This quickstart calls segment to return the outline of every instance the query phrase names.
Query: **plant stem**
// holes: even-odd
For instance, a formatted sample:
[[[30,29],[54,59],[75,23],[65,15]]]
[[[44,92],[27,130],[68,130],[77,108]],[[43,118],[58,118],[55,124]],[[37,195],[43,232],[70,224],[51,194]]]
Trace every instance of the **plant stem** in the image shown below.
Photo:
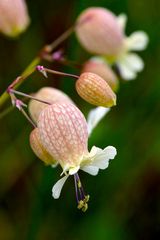
[[[74,30],[75,26],[73,26],[71,27],[63,33],[63,34],[50,44],[42,48],[41,52],[42,54],[41,54],[33,60],[20,76],[18,83],[16,83],[16,86],[14,86],[15,89],[21,85],[27,77],[31,75],[35,70],[35,68],[40,62],[43,59],[43,52],[51,53],[55,48],[70,36],[73,31]],[[0,97],[0,110],[2,107],[9,98],[9,94],[5,91]]]
[[[57,71],[50,69],[44,67],[44,69],[43,67],[44,71],[50,73],[62,76],[66,76],[78,79],[80,77],[78,76],[73,74],[65,73]]]
[[[18,95],[23,96],[27,98],[32,99],[45,104],[50,105],[51,105],[51,103],[47,101],[45,101],[42,99],[40,99],[25,93],[17,91],[13,89],[11,89],[10,92]]]
[[[14,88],[16,89],[17,87],[21,85],[24,80],[35,71],[35,68],[38,63],[39,65],[39,63],[41,59],[38,57],[34,59],[24,71],[21,75],[21,78],[19,78],[19,81]],[[9,98],[9,95],[6,91],[1,95],[0,100],[0,108],[2,107]]]
[[[31,124],[33,128],[34,128],[38,127],[36,125],[28,115],[24,110],[23,108],[20,110],[21,112],[25,117]]]

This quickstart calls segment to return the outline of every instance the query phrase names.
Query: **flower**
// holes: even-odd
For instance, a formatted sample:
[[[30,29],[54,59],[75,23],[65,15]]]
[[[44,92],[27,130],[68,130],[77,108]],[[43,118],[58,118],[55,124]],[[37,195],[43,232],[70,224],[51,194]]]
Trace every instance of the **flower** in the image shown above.
[[[116,154],[116,150],[113,146],[109,146],[102,150],[102,149],[93,146],[90,152],[88,150],[88,136],[87,123],[83,115],[79,109],[74,105],[70,103],[61,103],[63,102],[50,105],[42,110],[37,123],[40,142],[45,150],[52,156],[55,161],[60,164],[63,170],[61,175],[65,175],[53,186],[52,191],[52,195],[55,199],[59,198],[62,188],[65,182],[70,175],[74,176],[75,183],[76,197],[79,209],[82,209],[82,211],[87,211],[89,196],[85,194],[78,174],[78,170],[82,170],[92,175],[97,175],[100,168],[101,169],[107,169],[110,159],[114,159]]]
[[[106,55],[111,57],[119,54],[121,51],[123,44],[123,32],[117,21],[116,16],[110,11],[104,8],[100,7],[90,7],[83,11],[80,15],[77,20],[75,31],[78,39],[79,41],[82,45],[88,52],[100,55]]]
[[[85,100],[91,104],[98,106],[109,107],[116,105],[116,96],[106,81],[95,73],[87,72],[85,72],[81,74],[79,78],[76,82],[76,89],[79,95]]]
[[[93,57],[84,63],[82,70],[82,72],[91,72],[96,74],[103,78],[107,83],[108,83],[112,90],[116,92],[118,88],[119,84],[118,79],[116,75],[111,68],[104,59],[103,59],[99,57]]]
[[[63,92],[59,90],[52,87],[43,87],[37,92],[33,95],[38,99],[42,99],[40,100],[46,101],[52,104],[57,102],[66,101],[72,103],[74,102]],[[48,106],[47,104],[40,102],[39,102],[36,100],[31,100],[29,103],[29,112],[32,118],[36,123],[37,121],[41,111],[46,107]]]
[[[24,0],[13,0],[15,1],[9,0],[1,0],[0,3],[0,32],[10,37],[15,37],[25,30],[29,24],[30,20],[29,18],[26,4]]]
[[[107,64],[116,65],[120,73],[121,77],[125,80],[131,80],[136,78],[138,72],[142,71],[144,67],[144,64],[141,58],[136,54],[131,52],[136,51],[140,51],[145,49],[148,43],[148,38],[147,34],[143,31],[139,31],[132,33],[128,38],[125,34],[125,27],[127,18],[125,14],[122,14],[117,17],[107,9],[96,7],[91,7],[82,12],[79,17],[77,21],[76,29],[75,29],[78,40],[87,51],[98,55],[103,61],[105,60]]]
[[[140,51],[144,50],[147,46],[149,40],[147,34],[143,31],[137,31],[133,33],[128,37],[125,37],[124,41],[124,45],[121,54],[119,54],[115,60],[116,65],[117,65],[121,75],[124,80],[131,80],[136,78],[138,72],[142,71],[144,67],[144,65],[143,61],[136,53],[132,53],[132,51]],[[124,32],[125,28],[127,18],[125,14],[122,14],[117,17],[117,21]]]

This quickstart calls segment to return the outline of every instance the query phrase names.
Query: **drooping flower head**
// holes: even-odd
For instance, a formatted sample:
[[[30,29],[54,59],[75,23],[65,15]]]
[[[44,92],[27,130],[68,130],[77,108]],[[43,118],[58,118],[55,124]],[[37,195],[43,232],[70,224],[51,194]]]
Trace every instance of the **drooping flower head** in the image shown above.
[[[113,13],[108,10],[104,8],[98,7],[90,7],[83,11],[80,15],[77,20],[77,25],[75,30],[78,38],[80,42],[86,50],[94,54],[112,56],[118,55],[121,51],[123,44],[123,32],[120,27],[116,19],[116,17]]]
[[[10,37],[15,37],[25,30],[29,24],[30,21],[25,0],[1,0],[0,3],[0,32]]]
[[[147,45],[148,41],[148,37],[146,33],[142,31],[135,32],[128,37],[124,33],[126,21],[126,16],[123,14],[117,17],[112,13],[106,9],[97,7],[91,7],[82,12],[78,18],[76,27],[75,31],[78,39],[81,44],[87,51],[101,56],[107,60],[107,63],[116,64],[123,79],[128,80],[134,79],[138,75],[136,74],[143,69],[144,65],[142,60],[137,54],[129,52],[136,51],[140,51],[145,49]]]
[[[66,174],[53,186],[52,194],[55,199],[59,198],[62,188],[65,182],[69,175],[74,175],[76,193],[78,205],[78,208],[86,211],[87,207],[88,207],[87,203],[89,199],[87,195],[84,192],[78,173],[80,169],[92,175],[96,175],[100,169],[104,169],[108,167],[109,160],[114,158],[116,154],[116,149],[111,146],[107,147],[103,150],[94,146],[89,153],[88,148],[88,136],[87,123],[83,115],[79,109],[74,105],[70,103],[61,103],[63,102],[50,105],[42,110],[39,117],[38,122],[38,136],[39,140],[43,147],[54,159],[53,164],[56,162],[60,164],[63,170],[62,174]]]
[[[92,58],[85,62],[84,66],[83,64],[82,72],[90,72],[94,73],[98,75],[106,81],[114,92],[116,92],[118,88],[119,84],[118,79],[116,75],[111,68],[104,59],[96,57],[92,57]]]

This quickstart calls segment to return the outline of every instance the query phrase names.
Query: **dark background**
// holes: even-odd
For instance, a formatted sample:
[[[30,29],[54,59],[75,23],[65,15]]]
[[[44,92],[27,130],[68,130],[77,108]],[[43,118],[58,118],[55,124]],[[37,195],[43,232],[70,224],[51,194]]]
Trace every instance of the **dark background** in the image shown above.
[[[36,158],[29,146],[29,135],[31,131],[31,127],[18,110],[14,110],[0,120],[0,240],[20,239],[27,240],[41,240],[56,239],[75,240],[84,239],[101,240],[105,239],[122,240],[160,239],[160,116],[160,69],[159,65],[160,55],[160,44],[159,37],[160,23],[159,16],[160,2],[155,0],[87,0],[83,1],[63,0],[59,1],[43,0],[34,1],[28,0],[27,2],[31,19],[31,24],[25,33],[16,40],[11,40],[1,35],[0,40],[0,93],[2,93],[9,84],[30,62],[45,43],[50,43],[74,23],[75,19],[82,10],[90,6],[103,6],[110,9],[117,15],[123,12],[128,14],[127,35],[136,30],[143,30],[148,33],[150,41],[147,50],[140,53],[145,63],[145,68],[135,81],[127,82],[121,82],[117,104],[99,125],[90,139],[89,146],[95,145],[101,147],[112,145],[118,149],[118,155],[110,164],[109,169],[100,172],[96,177],[81,173],[81,179],[85,188],[91,196],[88,212],[84,213],[77,211],[75,197],[73,179],[71,178],[66,183],[61,196],[59,200],[54,200],[51,195],[51,187],[58,180],[61,168],[54,169],[44,166],[42,162]],[[36,73],[27,80],[19,89],[25,92],[32,92],[46,85],[54,86],[66,91],[86,115],[91,106],[79,98],[74,88],[74,80],[67,78],[62,78],[51,76],[46,80],[40,74]],[[79,46],[74,34],[62,45],[68,58],[80,62],[88,58],[88,54]],[[79,70],[72,67],[55,64],[50,64],[52,68],[72,73],[79,73]]]

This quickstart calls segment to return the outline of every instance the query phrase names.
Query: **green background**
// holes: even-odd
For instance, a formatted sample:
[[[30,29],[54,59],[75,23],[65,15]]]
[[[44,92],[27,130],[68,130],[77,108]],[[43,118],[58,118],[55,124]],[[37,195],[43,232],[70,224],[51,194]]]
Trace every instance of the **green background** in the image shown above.
[[[9,84],[29,63],[45,43],[50,43],[74,23],[75,19],[82,10],[90,6],[103,6],[110,9],[117,15],[123,12],[127,14],[128,18],[126,33],[129,34],[137,30],[143,30],[148,33],[150,41],[147,50],[140,53],[145,63],[145,70],[140,73],[135,81],[127,82],[121,82],[117,104],[98,126],[89,140],[89,146],[95,145],[101,147],[112,145],[117,148],[118,154],[107,170],[101,171],[95,178],[87,174],[80,173],[81,179],[86,190],[91,196],[88,210],[85,214],[76,209],[76,205],[73,180],[71,177],[66,183],[61,196],[59,200],[54,200],[51,195],[52,186],[57,180],[61,171],[60,167],[56,169],[44,166],[42,162],[36,158],[29,146],[29,135],[32,128],[23,116],[15,109],[0,120],[0,240],[20,239],[27,240],[43,240],[54,239],[77,240],[82,239],[103,240],[107,239],[122,240],[160,239],[160,102],[160,56],[160,45],[159,37],[160,23],[159,16],[160,2],[155,0],[87,0],[83,1],[63,0],[41,0],[35,1],[27,0],[31,20],[31,24],[26,32],[15,41],[0,35],[0,94],[4,91]],[[74,80],[67,78],[61,78],[50,75],[48,79],[44,79],[40,74],[36,73],[27,80],[20,88],[24,92],[33,92],[45,85],[54,86],[63,90],[72,98],[86,115],[91,106],[78,97],[74,87]],[[78,62],[83,62],[89,55],[79,46],[74,34],[60,46],[65,48],[65,53],[68,58]],[[79,70],[72,67],[55,64],[50,64],[49,67],[59,70],[78,74]]]

